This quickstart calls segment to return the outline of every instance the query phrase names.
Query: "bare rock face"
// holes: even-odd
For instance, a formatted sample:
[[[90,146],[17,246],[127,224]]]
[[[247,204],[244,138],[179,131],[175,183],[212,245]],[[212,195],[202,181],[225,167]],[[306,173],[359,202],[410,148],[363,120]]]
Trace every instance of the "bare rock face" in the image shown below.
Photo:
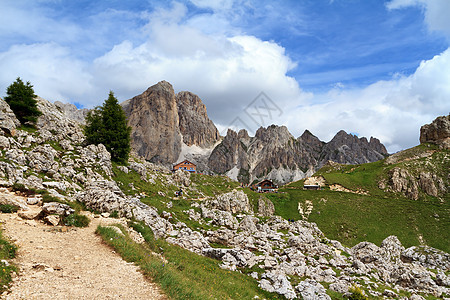
[[[36,127],[39,129],[41,139],[46,140],[53,140],[57,141],[68,140],[78,144],[82,142],[85,138],[79,123],[69,118],[54,104],[40,97],[37,97],[37,105],[39,109],[43,114],[37,119]]]
[[[206,107],[198,96],[189,92],[184,91],[178,93],[176,96],[178,110],[179,124],[180,131],[183,136],[183,142],[189,146],[196,145],[202,147],[210,147],[216,143],[220,137],[219,133],[213,122],[208,118]]]
[[[234,131],[229,129],[226,136],[220,144],[216,146],[209,157],[208,164],[212,171],[217,173],[222,174],[230,170],[235,166],[239,169],[244,169],[248,170],[247,150],[244,143],[241,140],[240,136],[245,137],[246,130],[241,130],[239,134]]]
[[[82,108],[84,109],[79,109],[73,104],[67,103],[63,103],[59,101],[55,101],[54,103],[57,108],[61,110],[68,118],[76,121],[80,123],[81,124],[85,124],[85,119],[89,110],[90,109]]]
[[[14,113],[10,108],[6,101],[4,101],[1,97],[0,100],[0,135],[5,135],[3,134],[11,135],[15,135],[15,130],[17,126],[21,126],[19,121],[16,117]]]
[[[419,191],[417,182],[413,176],[411,176],[407,170],[396,167],[392,169],[389,173],[390,178],[389,185],[392,191],[402,193],[410,199],[417,200],[419,195]]]
[[[359,164],[373,162],[384,158],[388,155],[386,148],[382,145],[378,139],[372,137],[369,142],[365,137],[359,138],[356,135],[348,134],[341,129],[330,142],[325,145],[321,157],[321,165],[325,164],[329,160],[344,164]]]
[[[450,115],[445,116],[441,116],[437,118],[430,124],[423,125],[420,130],[420,143],[432,143],[442,145],[443,149],[444,148],[450,149]]]
[[[128,100],[121,104],[124,110],[128,120],[128,124],[132,129],[131,137],[132,143],[132,147],[138,155],[152,162],[162,163],[164,164],[176,162],[181,150],[181,136],[179,128],[179,119],[175,93],[171,84],[165,81],[162,81],[157,84],[149,88],[143,93]]]

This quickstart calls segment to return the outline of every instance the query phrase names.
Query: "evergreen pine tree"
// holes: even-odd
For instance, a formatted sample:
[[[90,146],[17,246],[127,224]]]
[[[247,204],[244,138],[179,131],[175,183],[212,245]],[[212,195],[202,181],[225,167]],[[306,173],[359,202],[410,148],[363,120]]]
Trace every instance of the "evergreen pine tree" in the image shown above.
[[[42,113],[37,106],[37,100],[34,98],[38,97],[34,94],[33,86],[28,82],[25,84],[19,76],[15,82],[10,85],[7,89],[7,95],[4,100],[7,102],[14,113],[20,122],[25,125],[33,125],[36,123],[37,119]]]
[[[108,150],[111,154],[113,161],[123,163],[127,162],[130,151],[130,139],[131,127],[128,126],[125,114],[122,108],[115,97],[112,91],[111,91],[108,98],[101,107],[98,107],[89,113],[86,119],[85,135],[86,135],[88,144],[97,144],[102,143]]]

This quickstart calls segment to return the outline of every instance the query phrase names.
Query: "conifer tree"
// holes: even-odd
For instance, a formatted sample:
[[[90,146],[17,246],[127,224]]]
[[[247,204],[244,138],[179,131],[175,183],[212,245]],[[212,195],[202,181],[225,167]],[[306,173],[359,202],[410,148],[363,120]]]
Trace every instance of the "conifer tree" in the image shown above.
[[[37,106],[37,101],[35,98],[37,97],[34,93],[33,87],[30,82],[24,83],[19,76],[15,82],[8,86],[7,91],[7,95],[5,98],[5,100],[8,104],[20,122],[25,125],[30,125],[34,126],[38,118],[42,113]]]
[[[125,114],[118,101],[111,90],[109,96],[102,106],[98,107],[91,111],[89,113],[86,119],[85,133],[88,144],[97,144],[102,143],[111,154],[112,160],[121,163],[126,163],[130,152],[130,139],[131,127],[128,126]]]

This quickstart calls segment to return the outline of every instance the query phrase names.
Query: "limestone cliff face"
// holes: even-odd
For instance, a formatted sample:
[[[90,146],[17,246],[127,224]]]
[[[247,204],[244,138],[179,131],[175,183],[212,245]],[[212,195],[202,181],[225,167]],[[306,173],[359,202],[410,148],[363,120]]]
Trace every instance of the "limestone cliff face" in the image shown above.
[[[189,92],[183,91],[176,95],[177,106],[178,110],[179,124],[180,131],[183,136],[183,142],[188,146],[196,145],[202,147],[211,147],[219,140],[220,136],[218,131],[213,122],[208,118],[206,107],[198,96]]]
[[[208,164],[211,170],[216,173],[223,174],[230,170],[235,166],[239,169],[243,169],[248,170],[248,164],[247,149],[243,140],[245,140],[248,134],[245,130],[241,130],[238,135],[234,130],[229,129],[226,136],[223,140],[218,146],[214,148],[208,160]]]
[[[387,152],[384,146],[376,138],[371,138],[370,142],[365,138],[359,138],[341,131],[328,143],[324,143],[307,130],[297,139],[293,137],[285,126],[272,125],[267,128],[260,128],[253,138],[229,130],[226,137],[214,150],[209,160],[209,166],[213,172],[225,174],[234,168],[238,168],[237,179],[246,182],[250,182],[264,178],[272,179],[280,183],[284,183],[309,176],[329,160],[346,164],[352,164],[370,162],[384,158]]]
[[[183,147],[196,145],[201,148],[211,148],[220,138],[217,128],[209,118],[205,106],[197,95],[189,92],[181,92],[176,95],[171,84],[166,81],[162,81],[149,88],[145,92],[126,101],[121,104],[128,119],[128,125],[132,127],[132,146],[138,155],[150,161],[168,165],[175,163],[179,159]],[[199,161],[191,157],[183,151],[184,155],[188,156],[195,163],[199,164],[202,157],[194,155]]]
[[[450,115],[445,116],[441,116],[437,118],[430,124],[423,125],[420,130],[420,143],[433,143],[441,145],[444,148],[450,149]]]
[[[145,92],[121,104],[128,119],[128,124],[132,129],[131,137],[132,143],[132,147],[138,155],[152,162],[162,163],[164,164],[176,162],[181,150],[181,136],[179,126],[179,119],[175,93],[171,84],[165,81],[162,81],[157,84],[150,87]]]

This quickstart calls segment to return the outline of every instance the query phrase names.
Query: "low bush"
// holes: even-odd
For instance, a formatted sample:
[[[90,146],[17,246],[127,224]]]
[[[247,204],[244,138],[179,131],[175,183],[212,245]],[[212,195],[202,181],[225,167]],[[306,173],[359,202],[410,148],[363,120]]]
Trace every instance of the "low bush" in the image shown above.
[[[36,190],[32,188],[31,189],[26,187],[25,186],[24,184],[16,183],[14,183],[11,188],[12,188],[12,191],[21,193],[27,195],[32,195],[36,194]]]
[[[19,209],[20,208],[14,205],[7,204],[3,204],[1,205],[0,206],[0,211],[3,213],[14,213],[18,211]]]
[[[353,285],[350,289],[349,287],[349,292],[352,294],[347,298],[350,300],[368,300],[368,297],[366,296],[361,288],[355,285]]]
[[[69,226],[82,227],[86,227],[89,225],[90,221],[88,217],[83,215],[80,215],[75,213],[63,218],[63,221],[64,225]]]
[[[4,260],[12,259],[16,256],[17,246],[11,243],[7,240],[3,238],[1,231],[0,232],[0,259],[2,260],[0,263],[0,293],[4,291],[8,288],[10,283],[12,279],[12,273],[17,272],[17,268]]]

